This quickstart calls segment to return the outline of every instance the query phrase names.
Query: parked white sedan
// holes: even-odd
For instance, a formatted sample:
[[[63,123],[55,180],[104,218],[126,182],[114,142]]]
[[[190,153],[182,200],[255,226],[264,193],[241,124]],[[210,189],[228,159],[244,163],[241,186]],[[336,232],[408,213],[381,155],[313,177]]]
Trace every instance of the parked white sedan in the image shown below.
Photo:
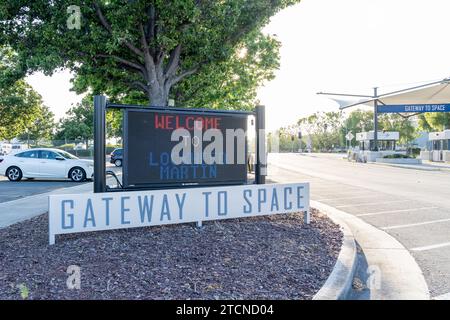
[[[0,161],[0,175],[4,175],[11,181],[19,181],[23,178],[46,178],[65,179],[69,178],[75,182],[81,182],[87,179],[92,179],[94,169],[92,160],[83,160],[78,158],[67,152],[58,149],[40,148],[36,148],[17,153],[13,155],[4,156]]]

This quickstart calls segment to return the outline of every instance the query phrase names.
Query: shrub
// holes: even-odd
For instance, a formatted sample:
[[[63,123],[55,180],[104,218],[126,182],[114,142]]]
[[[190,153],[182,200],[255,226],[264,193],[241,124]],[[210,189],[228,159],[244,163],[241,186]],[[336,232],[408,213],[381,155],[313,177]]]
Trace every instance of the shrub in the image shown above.
[[[400,154],[394,154],[390,155],[387,155],[382,158],[389,159],[411,159],[411,157],[406,155]]]
[[[421,149],[421,148],[414,147],[412,148],[408,148],[407,152],[409,152],[407,153],[413,157],[416,157],[420,155]]]

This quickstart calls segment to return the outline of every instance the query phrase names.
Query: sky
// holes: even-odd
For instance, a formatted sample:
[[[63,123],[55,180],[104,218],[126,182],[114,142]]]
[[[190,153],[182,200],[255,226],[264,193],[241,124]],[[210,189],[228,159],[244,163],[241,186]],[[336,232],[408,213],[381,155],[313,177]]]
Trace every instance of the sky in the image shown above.
[[[304,0],[297,5],[288,8],[278,13],[265,28],[263,32],[276,35],[281,42],[281,67],[276,73],[276,78],[259,89],[258,96],[261,103],[266,106],[266,127],[271,131],[283,126],[293,124],[300,118],[318,111],[338,111],[338,104],[316,93],[321,91],[342,93],[372,94],[375,86],[380,88],[379,93],[386,92],[424,82],[443,79],[450,76],[450,43],[448,36],[448,15],[450,11],[450,0]],[[28,76],[28,81],[43,97],[44,101],[59,119],[74,104],[80,101],[81,97],[69,91],[71,74],[65,70],[47,78],[40,73]]]

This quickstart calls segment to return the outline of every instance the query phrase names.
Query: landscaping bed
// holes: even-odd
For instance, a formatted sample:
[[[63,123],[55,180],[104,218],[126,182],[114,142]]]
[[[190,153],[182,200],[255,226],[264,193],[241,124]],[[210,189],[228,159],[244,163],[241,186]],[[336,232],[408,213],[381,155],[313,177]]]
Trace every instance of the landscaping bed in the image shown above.
[[[325,216],[312,209],[311,225],[303,224],[303,214],[295,214],[228,220],[205,223],[203,229],[198,229],[192,224],[142,228],[58,236],[56,245],[48,246],[48,216],[43,215],[0,230],[0,299],[311,299],[325,282],[333,268],[341,247],[342,232]],[[81,289],[67,289],[67,268],[72,265],[79,266],[81,271]]]

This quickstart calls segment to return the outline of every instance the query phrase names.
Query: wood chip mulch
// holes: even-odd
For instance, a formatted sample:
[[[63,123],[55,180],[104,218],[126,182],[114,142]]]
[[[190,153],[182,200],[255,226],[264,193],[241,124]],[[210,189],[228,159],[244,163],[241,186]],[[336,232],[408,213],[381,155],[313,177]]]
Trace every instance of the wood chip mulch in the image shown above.
[[[142,228],[58,236],[55,245],[48,246],[48,215],[42,215],[0,230],[0,299],[311,299],[324,283],[332,270],[340,250],[343,233],[326,217],[313,209],[311,225],[304,225],[302,214],[293,214],[219,221],[205,223],[201,230],[190,224]],[[68,289],[67,280],[69,276],[67,270],[70,265],[79,266],[81,289]]]

